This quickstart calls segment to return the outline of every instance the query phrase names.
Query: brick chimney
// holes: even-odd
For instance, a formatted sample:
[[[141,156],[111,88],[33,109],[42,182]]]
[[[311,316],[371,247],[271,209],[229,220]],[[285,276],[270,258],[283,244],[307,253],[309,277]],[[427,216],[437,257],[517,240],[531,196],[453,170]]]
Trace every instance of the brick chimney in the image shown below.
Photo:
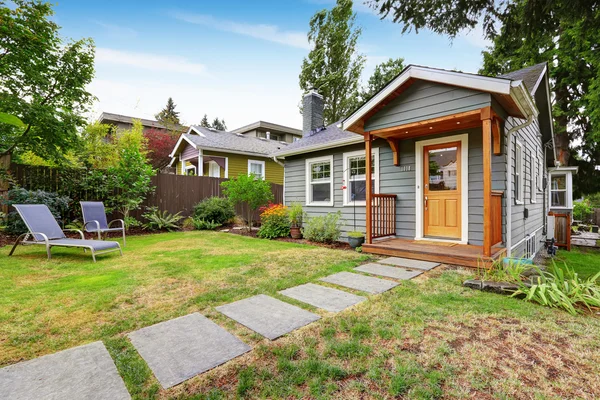
[[[323,127],[324,120],[323,119],[323,114],[324,104],[323,97],[314,90],[312,90],[306,94],[303,99],[303,137],[309,136],[319,128]]]

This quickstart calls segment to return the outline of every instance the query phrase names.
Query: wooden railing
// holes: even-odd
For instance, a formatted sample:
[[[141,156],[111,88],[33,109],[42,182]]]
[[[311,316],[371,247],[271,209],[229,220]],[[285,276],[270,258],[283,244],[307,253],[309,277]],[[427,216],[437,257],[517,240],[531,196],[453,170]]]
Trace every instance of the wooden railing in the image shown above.
[[[503,191],[492,191],[491,207],[492,213],[492,245],[495,245],[503,241],[502,236],[502,203]]]
[[[396,200],[397,196],[392,194],[372,194],[371,211],[371,238],[379,238],[389,236],[395,236],[396,232]]]

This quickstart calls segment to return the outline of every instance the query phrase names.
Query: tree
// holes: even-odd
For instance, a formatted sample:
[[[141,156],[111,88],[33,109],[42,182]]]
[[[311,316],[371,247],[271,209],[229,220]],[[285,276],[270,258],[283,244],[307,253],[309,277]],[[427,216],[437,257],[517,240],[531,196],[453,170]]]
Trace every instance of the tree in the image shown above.
[[[222,131],[227,131],[227,128],[224,119],[219,120],[218,118],[215,118],[213,121],[211,128]]]
[[[155,116],[156,119],[168,128],[174,126],[180,126],[179,112],[175,111],[176,105],[171,97],[169,97],[166,106],[158,113]]]
[[[159,129],[149,129],[144,132],[144,137],[145,137],[149,154],[148,154],[150,163],[154,168],[160,170],[167,166],[170,163],[171,159],[170,155],[178,140],[178,135],[172,132]]]
[[[577,164],[581,169],[575,176],[576,195],[600,191],[600,185],[595,168],[600,162],[600,32],[600,0],[582,0],[541,2],[534,0],[510,0],[499,2],[488,0],[467,2],[459,0],[437,0],[426,2],[418,0],[378,0],[371,5],[384,17],[389,17],[403,25],[403,31],[426,28],[452,38],[465,29],[473,29],[481,20],[485,39],[493,40],[493,46],[483,53],[484,63],[481,73],[495,75],[512,71],[547,60],[553,96],[554,138],[557,149],[557,158],[562,165]]]
[[[208,120],[207,115],[208,114],[204,114],[204,115],[199,125],[202,127],[206,128],[210,128],[211,126]]]
[[[324,121],[326,125],[340,120],[357,106],[359,98],[359,79],[364,66],[365,59],[363,55],[357,53],[356,48],[357,41],[361,33],[361,29],[355,26],[356,14],[352,12],[352,0],[337,0],[336,5],[330,10],[325,9],[318,12],[311,18],[308,39],[312,48],[307,57],[303,60],[301,72],[299,77],[300,87],[305,94],[313,88],[324,97]]]
[[[366,88],[363,88],[361,95],[361,101],[364,102],[381,90],[385,86],[404,69],[404,59],[400,58],[394,59],[390,58],[389,60],[381,63],[376,66],[373,73],[369,79]]]
[[[242,203],[245,205],[246,215],[245,219],[248,225],[248,230],[251,230],[253,219],[253,215],[256,210],[273,200],[270,182],[258,178],[252,173],[250,174],[241,174],[237,177],[221,183],[224,193],[232,204]]]
[[[95,169],[104,169],[115,166],[119,159],[119,155],[113,139],[110,134],[112,126],[108,124],[97,123],[88,124],[82,133],[82,148],[79,153],[79,160],[86,166]]]
[[[6,123],[5,119],[0,120],[0,155],[24,153],[28,151],[46,160],[61,160],[67,151],[75,147],[78,141],[77,130],[86,124],[82,115],[91,104],[93,97],[86,89],[94,74],[94,47],[91,39],[64,42],[59,35],[59,26],[49,19],[53,14],[52,6],[48,3],[24,0],[14,0],[9,7],[4,1],[0,1],[0,113],[16,117],[24,123],[21,127]]]

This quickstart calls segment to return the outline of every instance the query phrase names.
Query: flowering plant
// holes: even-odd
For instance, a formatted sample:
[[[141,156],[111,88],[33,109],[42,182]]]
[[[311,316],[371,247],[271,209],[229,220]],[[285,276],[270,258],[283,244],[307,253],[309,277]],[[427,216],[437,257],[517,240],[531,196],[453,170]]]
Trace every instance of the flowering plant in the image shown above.
[[[282,204],[277,204],[269,203],[268,206],[260,208],[261,212],[260,216],[261,220],[261,227],[257,235],[262,238],[272,239],[279,237],[287,237],[290,233],[290,228],[289,211],[287,207]]]

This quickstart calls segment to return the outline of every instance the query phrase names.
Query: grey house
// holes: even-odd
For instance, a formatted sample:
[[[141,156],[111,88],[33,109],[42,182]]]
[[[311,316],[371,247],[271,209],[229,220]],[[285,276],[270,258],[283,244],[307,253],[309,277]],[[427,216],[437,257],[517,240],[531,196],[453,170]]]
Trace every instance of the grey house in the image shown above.
[[[322,118],[323,100],[316,92],[305,95],[303,138],[272,155],[285,161],[285,203],[301,202],[310,217],[340,210],[346,222],[344,234],[355,229],[366,233],[365,252],[399,256],[473,266],[505,256],[533,257],[541,247],[548,231],[546,215],[551,211],[568,215],[572,203],[570,186],[572,170],[555,165],[550,98],[546,63],[497,77],[489,77],[411,65],[374,96],[343,121],[324,127]],[[556,190],[548,190],[548,178]],[[549,176],[547,167],[554,167]]]

